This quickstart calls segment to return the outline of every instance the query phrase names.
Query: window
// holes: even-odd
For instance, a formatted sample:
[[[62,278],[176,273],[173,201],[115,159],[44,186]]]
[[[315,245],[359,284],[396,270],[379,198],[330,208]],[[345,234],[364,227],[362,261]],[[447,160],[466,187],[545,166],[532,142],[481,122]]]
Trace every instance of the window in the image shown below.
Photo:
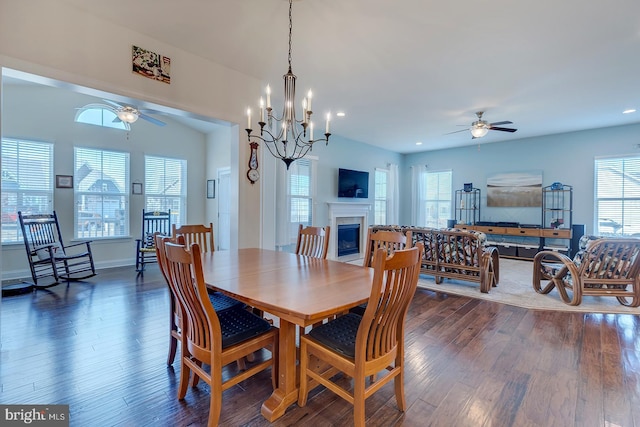
[[[88,104],[78,110],[75,117],[75,121],[79,123],[84,123],[98,126],[107,127],[129,131],[130,127],[129,123],[124,122],[119,119],[113,108],[100,104]]]
[[[97,238],[120,237],[129,235],[129,153],[76,147],[74,151],[75,172],[74,176],[75,216],[75,238]]]
[[[386,169],[375,169],[375,188],[374,211],[374,224],[379,225],[383,225],[387,224],[387,204],[388,202],[387,197],[388,181],[389,171]]]
[[[283,164],[279,166],[278,179],[282,184],[281,188],[286,188],[286,192],[277,192],[278,215],[276,229],[277,241],[276,245],[278,249],[292,252],[295,248],[299,224],[309,226],[313,224],[313,199],[315,192],[315,185],[314,181],[316,164],[316,160],[307,156],[292,163],[287,171]]]
[[[595,164],[595,225],[596,235],[617,235],[640,236],[640,157],[627,157],[622,158],[596,159]]]
[[[422,174],[423,186],[423,203],[424,225],[428,227],[443,228],[447,226],[447,221],[451,216],[452,192],[452,171],[444,171],[432,172],[426,171]]]
[[[2,140],[2,239],[2,243],[11,243],[22,242],[22,237],[18,223],[17,212],[30,213],[51,213],[53,204],[53,143],[26,141],[6,138]]]
[[[170,210],[172,215],[171,224],[181,225],[186,217],[186,173],[187,167],[186,160],[151,156],[145,156],[145,209],[148,211],[166,211]]]

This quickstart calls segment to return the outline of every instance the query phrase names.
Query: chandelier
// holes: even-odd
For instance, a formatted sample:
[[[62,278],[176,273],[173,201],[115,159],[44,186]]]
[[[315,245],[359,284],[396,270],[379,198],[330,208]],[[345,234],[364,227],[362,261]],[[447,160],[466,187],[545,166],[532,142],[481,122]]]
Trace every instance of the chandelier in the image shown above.
[[[262,141],[273,156],[284,161],[288,170],[291,163],[305,156],[312,148],[313,144],[319,141],[324,141],[328,144],[330,134],[330,113],[326,117],[324,138],[314,139],[314,126],[311,120],[312,112],[312,94],[311,90],[302,101],[302,119],[297,119],[295,107],[295,89],[296,77],[292,72],[291,62],[292,40],[292,0],[289,0],[288,72],[284,76],[284,103],[282,116],[278,117],[273,114],[270,97],[271,91],[268,84],[266,90],[266,106],[262,96],[260,100],[259,117],[260,135],[252,135],[251,108],[247,108],[247,127],[248,141],[255,144],[257,140]],[[265,109],[266,111],[266,123],[265,120]]]

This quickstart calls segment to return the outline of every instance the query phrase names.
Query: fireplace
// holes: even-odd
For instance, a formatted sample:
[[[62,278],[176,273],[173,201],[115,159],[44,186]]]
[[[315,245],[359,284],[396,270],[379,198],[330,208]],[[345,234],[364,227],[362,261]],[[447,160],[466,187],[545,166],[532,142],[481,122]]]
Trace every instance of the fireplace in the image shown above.
[[[360,226],[359,222],[354,224],[338,224],[337,247],[337,253],[338,257],[355,254],[359,254],[360,250]]]
[[[334,202],[328,202],[329,210],[329,217],[331,229],[328,254],[328,258],[345,262],[353,261],[364,258],[365,241],[369,224],[369,213],[371,205],[364,203]],[[343,243],[339,243],[338,239],[348,239],[352,241],[347,244]],[[344,225],[349,226],[341,230],[341,228]],[[342,233],[348,233],[343,238]]]

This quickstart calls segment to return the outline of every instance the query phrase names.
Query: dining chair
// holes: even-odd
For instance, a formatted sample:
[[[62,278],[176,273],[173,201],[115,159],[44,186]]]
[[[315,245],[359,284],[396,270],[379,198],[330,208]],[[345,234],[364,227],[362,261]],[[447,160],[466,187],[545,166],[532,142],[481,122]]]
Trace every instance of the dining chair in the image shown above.
[[[408,231],[404,232],[400,231],[382,230],[375,230],[370,227],[368,230],[367,243],[365,249],[365,255],[363,264],[365,267],[369,267],[373,266],[374,256],[378,248],[384,248],[388,255],[393,253],[394,251],[404,249],[413,245],[412,240],[412,232]]]
[[[301,224],[299,226],[295,251],[296,254],[317,258],[326,259],[327,257],[330,234],[330,226],[320,227],[309,226],[305,227]]]
[[[167,365],[172,365],[175,359],[178,344],[181,340],[182,336],[181,315],[178,297],[169,280],[166,254],[165,249],[165,243],[169,242],[184,245],[184,238],[180,236],[174,238],[156,234],[155,237],[156,240],[155,245],[157,253],[157,259],[160,270],[166,281],[169,289],[170,307],[170,334],[169,332],[170,340]],[[228,309],[237,308],[246,308],[245,304],[226,295],[219,292],[208,290],[208,297],[217,313]],[[238,359],[238,369],[245,369],[244,359]]]
[[[395,397],[400,410],[404,411],[406,407],[404,392],[404,334],[405,320],[409,305],[417,287],[423,243],[418,243],[415,247],[396,251],[389,256],[384,248],[375,250],[373,266],[374,272],[371,292],[365,312],[362,316],[350,312],[315,328],[300,338],[300,383],[298,405],[302,407],[306,405],[309,389],[309,381],[316,381],[354,406],[354,423],[356,427],[365,426],[365,401],[385,384],[394,379]],[[332,381],[338,370],[353,379],[353,387],[348,389]],[[378,378],[377,374],[386,369],[386,373]]]
[[[218,425],[222,407],[222,393],[229,388],[262,371],[271,368],[273,388],[277,381],[278,339],[278,329],[265,320],[245,309],[233,308],[217,313],[209,299],[202,267],[201,253],[198,243],[193,243],[188,249],[183,245],[167,242],[164,243],[169,281],[178,297],[182,323],[181,356],[180,378],[178,390],[178,400],[184,400],[192,376],[192,387],[198,383],[197,379],[203,379],[210,387],[210,398],[208,426]],[[230,376],[223,372],[223,367],[246,356],[262,349],[269,350],[272,356],[247,369]]]
[[[411,231],[401,232],[403,231],[380,230],[376,230],[369,227],[368,232],[367,241],[365,249],[365,255],[363,265],[365,267],[372,267],[374,256],[378,249],[384,249],[388,256],[398,250],[409,248],[413,245],[412,235]],[[355,307],[349,311],[360,315],[364,314],[366,307],[366,303]]]
[[[175,237],[178,235],[184,236],[185,244],[188,248],[193,243],[198,243],[202,253],[215,252],[213,223],[209,223],[208,227],[203,224],[190,224],[182,225],[178,227],[174,224],[172,226],[172,236]]]

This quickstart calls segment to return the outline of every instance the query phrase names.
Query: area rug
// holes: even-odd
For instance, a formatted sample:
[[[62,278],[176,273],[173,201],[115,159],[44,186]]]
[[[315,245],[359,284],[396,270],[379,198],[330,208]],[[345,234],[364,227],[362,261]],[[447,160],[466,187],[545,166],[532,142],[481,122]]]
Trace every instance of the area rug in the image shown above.
[[[452,295],[458,295],[518,306],[530,309],[600,313],[615,313],[640,314],[640,308],[632,308],[621,305],[615,297],[607,297],[587,296],[583,297],[581,305],[577,306],[570,306],[562,302],[557,290],[553,290],[548,294],[544,295],[536,293],[532,286],[532,262],[500,258],[500,281],[497,287],[492,288],[488,294],[481,293],[477,283],[454,280],[445,278],[441,284],[436,284],[433,276],[420,275],[418,287]]]

